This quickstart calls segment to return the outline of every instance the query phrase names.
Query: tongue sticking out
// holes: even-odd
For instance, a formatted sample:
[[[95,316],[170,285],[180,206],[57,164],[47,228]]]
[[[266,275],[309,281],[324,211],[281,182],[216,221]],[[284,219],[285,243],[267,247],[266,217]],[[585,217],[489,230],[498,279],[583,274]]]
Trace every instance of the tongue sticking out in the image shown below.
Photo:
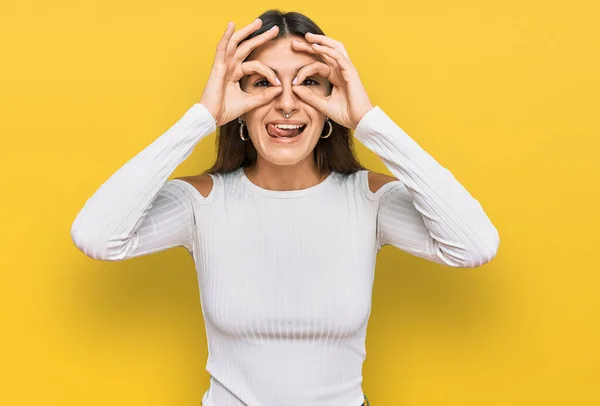
[[[298,135],[302,129],[303,128],[297,129],[281,129],[272,124],[268,124],[267,127],[267,131],[271,137],[294,137]]]

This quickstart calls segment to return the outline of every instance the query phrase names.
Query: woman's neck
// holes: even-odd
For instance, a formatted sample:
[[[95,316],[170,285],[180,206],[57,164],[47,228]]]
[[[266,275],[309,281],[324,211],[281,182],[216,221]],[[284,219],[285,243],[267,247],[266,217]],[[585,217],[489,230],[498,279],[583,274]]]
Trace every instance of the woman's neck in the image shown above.
[[[250,166],[243,169],[246,176],[252,183],[264,189],[280,191],[301,190],[317,185],[327,178],[330,172],[323,174],[318,173],[314,162],[304,164],[300,163],[295,165],[286,165],[262,164],[258,162]]]

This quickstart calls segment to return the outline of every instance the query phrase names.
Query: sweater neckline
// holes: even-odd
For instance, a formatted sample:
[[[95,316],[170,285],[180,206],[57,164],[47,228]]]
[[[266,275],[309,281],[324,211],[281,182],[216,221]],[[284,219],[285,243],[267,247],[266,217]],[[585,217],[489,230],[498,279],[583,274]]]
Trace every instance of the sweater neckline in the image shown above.
[[[303,197],[315,194],[326,187],[335,174],[335,171],[332,170],[328,176],[324,180],[317,184],[304,189],[283,191],[266,189],[259,186],[250,181],[245,172],[243,167],[238,168],[238,177],[243,184],[250,190],[255,193],[263,196],[275,198],[292,198]]]

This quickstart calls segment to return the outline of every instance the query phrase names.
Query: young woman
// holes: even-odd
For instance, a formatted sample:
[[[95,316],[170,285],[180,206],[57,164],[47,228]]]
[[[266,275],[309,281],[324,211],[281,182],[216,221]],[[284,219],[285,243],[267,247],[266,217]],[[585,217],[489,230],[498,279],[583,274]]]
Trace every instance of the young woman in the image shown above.
[[[72,225],[72,237],[78,248],[91,258],[115,262],[183,245],[195,259],[210,354],[205,368],[211,374],[210,387],[203,395],[204,406],[357,406],[368,403],[361,387],[367,324],[369,320],[376,254],[383,245],[391,245],[409,253],[449,267],[477,267],[490,261],[497,253],[499,234],[480,205],[452,175],[379,109],[373,106],[342,43],[326,36],[307,16],[273,10],[236,32],[230,22],[218,45],[212,70],[202,96],[173,126],[119,169],[90,197]],[[218,152],[215,164],[205,174],[168,180],[169,176],[191,153],[195,145],[218,128]],[[354,157],[351,129],[357,139],[380,157],[394,177],[367,171]]]

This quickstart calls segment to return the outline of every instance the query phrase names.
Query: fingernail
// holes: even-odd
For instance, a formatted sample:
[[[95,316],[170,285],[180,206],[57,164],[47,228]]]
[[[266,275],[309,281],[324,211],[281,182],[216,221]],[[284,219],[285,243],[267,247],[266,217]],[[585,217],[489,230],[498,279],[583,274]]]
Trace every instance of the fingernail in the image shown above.
[[[281,85],[281,82],[280,81],[276,76],[275,81],[278,85]]]
[[[295,77],[293,81],[292,82],[293,86],[294,85],[297,83],[298,79],[298,77]]]
[[[314,46],[318,47],[321,45],[317,43],[313,43]]]
[[[279,27],[276,25],[272,27],[271,26],[270,30],[273,30]]]

